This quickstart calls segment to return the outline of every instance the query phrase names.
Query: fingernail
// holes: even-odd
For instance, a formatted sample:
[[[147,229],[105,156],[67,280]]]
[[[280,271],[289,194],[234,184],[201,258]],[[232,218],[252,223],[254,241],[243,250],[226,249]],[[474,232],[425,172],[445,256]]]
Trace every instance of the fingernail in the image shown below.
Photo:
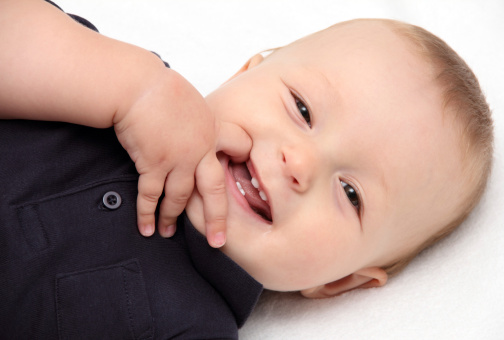
[[[162,232],[162,236],[166,238],[172,237],[174,235],[176,228],[175,230],[175,225],[170,225],[166,227],[164,227]]]
[[[146,236],[151,236],[154,232],[154,225],[150,224],[148,224],[144,226],[143,231],[143,235]]]
[[[213,246],[214,248],[218,248],[222,247],[225,243],[226,241],[226,237],[224,232],[219,232],[213,236]]]

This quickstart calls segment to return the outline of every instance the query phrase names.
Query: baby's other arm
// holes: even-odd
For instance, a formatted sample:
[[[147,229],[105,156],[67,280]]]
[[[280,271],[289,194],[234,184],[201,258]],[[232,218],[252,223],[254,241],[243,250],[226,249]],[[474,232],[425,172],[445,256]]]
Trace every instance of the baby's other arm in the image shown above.
[[[0,103],[2,118],[13,118],[62,121],[102,128],[111,127],[116,112],[132,105],[142,91],[150,86],[164,67],[161,61],[149,51],[108,38],[84,27],[53,6],[41,0],[0,0],[0,50],[2,78],[0,85]]]
[[[137,209],[139,231],[149,237],[155,230],[155,208],[164,189],[166,195],[160,206],[159,232],[167,237],[174,233],[176,217],[182,212],[194,186],[194,174],[198,168],[205,168],[205,176],[196,184],[203,197],[208,239],[212,246],[221,246],[225,241],[225,223],[227,211],[223,171],[216,158],[216,128],[214,118],[201,95],[182,77],[172,70],[165,67],[164,63],[150,51],[103,36],[77,23],[57,8],[41,0],[0,0],[0,118],[62,121],[99,128],[114,127],[119,140],[134,162],[140,175]]]

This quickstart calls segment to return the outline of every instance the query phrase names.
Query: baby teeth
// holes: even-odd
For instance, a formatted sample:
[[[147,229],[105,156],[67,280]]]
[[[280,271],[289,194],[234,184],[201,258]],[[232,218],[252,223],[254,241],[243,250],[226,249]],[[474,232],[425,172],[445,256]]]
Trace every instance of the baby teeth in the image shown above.
[[[251,180],[251,184],[252,184],[254,188],[259,189],[259,183],[257,179],[256,178],[252,178]],[[242,195],[245,196],[246,193],[241,184],[237,181],[236,183],[237,187]],[[265,193],[263,191],[259,190],[258,189],[260,198],[264,201],[267,201],[267,197]]]
[[[265,193],[263,191],[259,191],[259,195],[263,201],[267,201],[267,197]]]
[[[251,183],[255,189],[259,189],[259,183],[257,179],[253,177],[252,176]],[[267,197],[265,193],[263,191],[259,190],[259,195],[263,201],[267,201]]]
[[[240,192],[244,197],[245,195],[245,191],[242,187],[240,183],[237,181],[236,184]]]
[[[259,187],[259,183],[257,179],[256,178],[252,178],[251,180],[251,184],[255,187],[254,188],[258,189]]]

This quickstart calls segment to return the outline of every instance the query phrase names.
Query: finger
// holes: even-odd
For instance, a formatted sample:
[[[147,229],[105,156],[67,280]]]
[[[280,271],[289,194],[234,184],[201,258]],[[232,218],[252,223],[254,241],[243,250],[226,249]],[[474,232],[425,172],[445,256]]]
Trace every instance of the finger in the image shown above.
[[[175,232],[175,226],[177,217],[180,215],[185,208],[188,200],[193,192],[194,184],[194,169],[179,167],[175,169],[168,175],[165,186],[165,196],[161,202],[158,226],[161,236],[166,237],[171,237]]]
[[[156,173],[148,173],[140,175],[138,184],[137,211],[137,221],[139,230],[142,235],[147,237],[152,235],[155,230],[155,211],[164,186],[166,175],[163,175],[161,171]]]
[[[175,234],[176,230],[176,224],[174,221],[174,223],[167,225],[159,225],[158,229],[159,231],[159,233],[162,237],[167,238],[171,237]]]
[[[227,201],[224,172],[214,152],[208,152],[198,165],[196,169],[196,185],[200,194],[202,197],[207,239],[210,245],[215,248],[223,246],[226,240]]]
[[[246,161],[249,157],[250,151],[252,147],[252,141],[250,137],[242,128],[235,124],[225,122],[221,122],[219,129],[219,133],[217,145],[217,151],[222,151],[231,157],[232,161],[237,163]]]

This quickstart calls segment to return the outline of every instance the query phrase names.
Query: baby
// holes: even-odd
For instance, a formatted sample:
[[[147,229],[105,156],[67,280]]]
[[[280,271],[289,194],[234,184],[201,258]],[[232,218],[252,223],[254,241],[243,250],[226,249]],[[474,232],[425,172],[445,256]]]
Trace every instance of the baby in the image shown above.
[[[225,299],[240,326],[254,305],[260,287],[281,291],[300,291],[306,297],[329,297],[354,289],[380,286],[400,270],[421,250],[445,236],[464,220],[480,198],[490,172],[492,155],[492,125],[489,109],[475,77],[465,63],[445,43],[421,28],[390,20],[356,20],[338,24],[275,50],[267,56],[255,55],[228,81],[205,98],[207,103],[195,107],[203,111],[206,104],[219,126],[217,140],[211,147],[223,168],[228,206],[225,218],[227,227],[226,243],[219,249],[198,257],[191,255],[194,267],[201,272],[214,270],[204,257],[217,256],[216,261],[223,261],[220,251],[245,271],[250,278],[208,278],[208,273],[202,275]],[[200,190],[194,190],[187,203],[185,216],[179,219],[179,230],[172,239],[153,238],[137,240],[138,235],[128,236],[141,244],[164,247],[171,242],[193,245],[192,226],[205,235],[205,200]],[[139,262],[127,263],[126,268],[142,266],[148,296],[149,286],[165,278],[162,273],[165,265],[156,267],[159,277],[149,275],[144,267],[148,261],[141,258]],[[156,322],[173,322],[174,313],[188,314],[183,310],[160,313],[154,299],[147,296]],[[226,291],[235,289],[250,299],[245,302],[228,297]],[[71,118],[46,118],[39,114],[22,118],[62,120],[82,124],[87,123]],[[186,327],[195,329],[202,320],[185,316]],[[16,112],[6,105],[0,107],[3,117],[16,117]],[[83,133],[79,138],[84,140],[93,138]],[[141,137],[147,140],[154,137],[144,133]],[[225,291],[220,290],[222,284],[228,284]],[[109,255],[102,253],[105,264]],[[167,141],[167,149],[175,142]],[[114,148],[105,146],[101,152]],[[148,259],[156,260],[154,252]],[[191,283],[183,287],[190,291]],[[200,242],[197,247],[207,248]]]
[[[445,236],[464,220],[481,196],[491,167],[492,143],[492,124],[489,110],[475,77],[465,63],[444,42],[421,28],[394,21],[382,20],[356,20],[335,25],[277,50],[264,59],[259,55],[252,58],[237,75],[206,98],[218,120],[236,123],[253,139],[249,159],[244,163],[235,163],[223,154],[219,158],[225,169],[229,204],[228,225],[228,243],[221,249],[267,288],[275,290],[300,290],[306,297],[328,297],[354,288],[382,286],[389,276],[398,272],[421,250]],[[196,192],[186,208],[189,218],[202,232],[201,200]]]

